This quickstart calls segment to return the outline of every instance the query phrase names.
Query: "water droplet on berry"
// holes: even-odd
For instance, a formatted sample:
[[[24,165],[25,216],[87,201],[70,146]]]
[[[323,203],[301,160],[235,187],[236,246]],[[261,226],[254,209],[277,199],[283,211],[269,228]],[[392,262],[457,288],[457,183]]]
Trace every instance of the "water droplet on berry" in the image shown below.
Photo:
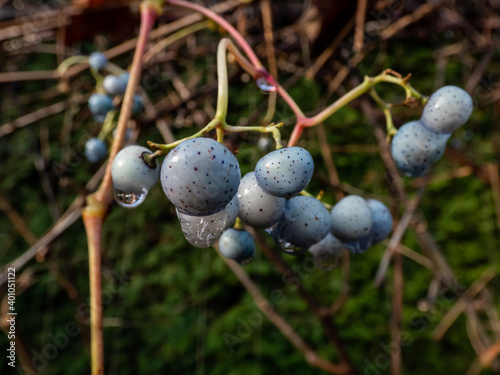
[[[281,232],[281,226],[279,222],[277,224],[269,228],[265,229],[281,249],[288,254],[293,255],[299,255],[305,252],[307,249],[300,247],[296,246],[289,242],[284,239]]]
[[[212,246],[220,237],[226,228],[227,214],[226,209],[212,215],[202,216],[194,216],[183,214],[176,209],[177,215],[180,222],[182,231],[186,240],[195,247],[204,248]]]
[[[256,80],[256,83],[260,90],[265,93],[268,93],[276,91],[277,87],[270,82],[265,78],[263,77],[261,77]]]
[[[125,208],[133,208],[137,207],[144,202],[148,192],[149,191],[143,190],[143,192],[138,194],[136,193],[129,193],[115,188],[113,191],[114,197],[117,203],[121,206]]]

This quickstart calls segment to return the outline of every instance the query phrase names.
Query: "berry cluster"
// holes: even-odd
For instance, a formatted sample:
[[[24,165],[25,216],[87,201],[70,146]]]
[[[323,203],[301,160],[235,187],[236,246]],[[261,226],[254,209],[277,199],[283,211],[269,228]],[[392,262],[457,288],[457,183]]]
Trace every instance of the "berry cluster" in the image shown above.
[[[417,177],[423,175],[429,167],[443,156],[447,142],[452,132],[462,126],[469,118],[472,112],[472,99],[469,94],[462,89],[455,86],[445,86],[436,91],[429,99],[424,108],[422,116],[418,121],[411,121],[402,126],[392,140],[391,152],[394,160],[400,172],[410,177]]]
[[[109,112],[115,109],[113,97],[122,97],[126,90],[129,79],[129,73],[127,72],[117,75],[110,74],[105,76],[103,80],[99,74],[108,67],[110,63],[104,54],[97,52],[93,52],[89,57],[89,64],[93,73],[98,81],[102,81],[98,86],[98,91],[90,96],[88,103],[89,109],[93,116],[95,122],[103,122]],[[102,133],[100,138],[92,138],[88,140],[85,146],[85,155],[88,161],[95,163],[105,158],[107,154],[107,148],[105,143],[102,139],[108,134]],[[132,108],[132,113],[137,114],[141,112],[143,108],[141,96],[135,95]]]
[[[198,137],[186,139],[175,145],[167,154],[160,169],[156,161],[157,153],[153,156],[148,149],[138,146],[129,146],[120,151],[113,162],[111,171],[117,202],[124,207],[135,207],[141,203],[159,176],[164,193],[175,207],[184,237],[192,245],[200,248],[209,247],[218,241],[222,255],[243,265],[250,263],[255,255],[255,244],[252,236],[248,231],[241,229],[243,225],[265,229],[285,252],[294,255],[309,251],[322,269],[332,269],[345,249],[353,253],[361,253],[387,238],[392,230],[393,222],[390,211],[382,202],[353,195],[343,198],[329,211],[322,202],[304,191],[310,181],[314,171],[313,157],[306,149],[299,147],[280,148],[268,153],[257,162],[255,170],[242,177],[238,161],[231,151],[221,143],[209,138]],[[421,120],[410,122],[401,127],[392,142],[392,155],[399,169],[408,176],[419,176],[441,157],[450,134],[469,119],[472,109],[472,99],[461,88],[446,86],[434,93],[427,102]],[[102,152],[102,145],[94,139],[89,147]]]

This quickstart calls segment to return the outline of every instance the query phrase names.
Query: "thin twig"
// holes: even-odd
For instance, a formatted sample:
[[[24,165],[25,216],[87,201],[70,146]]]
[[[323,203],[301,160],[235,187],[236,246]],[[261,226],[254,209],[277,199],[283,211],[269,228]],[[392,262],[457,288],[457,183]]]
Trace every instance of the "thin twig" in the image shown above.
[[[306,361],[312,366],[323,370],[333,374],[350,374],[349,369],[346,365],[335,364],[324,359],[317,354],[295,331],[281,315],[280,316],[264,296],[260,290],[253,282],[242,268],[235,262],[222,257],[228,266],[245,288],[253,297],[258,307],[262,312],[281,333],[289,340],[292,345],[304,355]]]
[[[434,340],[440,340],[452,324],[465,309],[469,302],[471,300],[497,275],[497,271],[495,269],[489,268],[468,288],[443,318],[431,334],[431,338]]]

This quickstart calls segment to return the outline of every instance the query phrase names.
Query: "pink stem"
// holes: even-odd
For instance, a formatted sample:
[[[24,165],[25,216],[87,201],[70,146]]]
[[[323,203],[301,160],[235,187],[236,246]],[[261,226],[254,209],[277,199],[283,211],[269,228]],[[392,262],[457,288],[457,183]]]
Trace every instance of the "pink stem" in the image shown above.
[[[264,69],[262,64],[250,46],[238,31],[229,23],[220,16],[214,12],[202,6],[196,4],[181,0],[166,0],[165,3],[172,5],[191,9],[203,14],[214,21],[228,32],[234,38],[237,43],[244,51],[256,69]]]
[[[305,128],[299,123],[297,123],[293,129],[292,133],[289,140],[287,144],[287,147],[291,147],[295,145],[297,143],[301,136]]]
[[[142,61],[149,33],[151,30],[158,15],[156,9],[151,7],[144,7],[141,11],[141,22],[138,40],[130,73],[130,77],[124,97],[118,122],[116,134],[111,148],[109,160],[103,181],[97,193],[97,200],[109,203],[112,201],[113,197],[111,188],[112,184],[111,175],[111,167],[113,159],[122,147],[125,139],[127,125],[131,117],[135,90],[139,83],[142,69]]]

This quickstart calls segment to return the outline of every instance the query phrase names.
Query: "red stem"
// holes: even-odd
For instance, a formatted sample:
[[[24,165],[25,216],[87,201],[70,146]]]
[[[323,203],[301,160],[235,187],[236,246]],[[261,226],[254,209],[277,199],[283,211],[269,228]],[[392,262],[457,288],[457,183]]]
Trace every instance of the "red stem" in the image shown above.
[[[130,73],[130,77],[124,97],[118,122],[116,134],[111,148],[110,155],[103,181],[96,195],[96,200],[110,204],[113,198],[112,190],[111,167],[113,159],[122,147],[125,139],[127,125],[131,116],[135,91],[141,76],[143,57],[149,34],[156,20],[158,14],[156,9],[151,7],[146,6],[141,9],[141,21],[139,34],[136,48]]]
[[[229,23],[220,16],[214,12],[202,6],[196,4],[181,0],[166,0],[165,3],[168,4],[191,9],[200,13],[211,19],[224,29],[234,38],[236,42],[244,51],[256,69],[264,69],[262,64],[251,47],[237,30]]]

